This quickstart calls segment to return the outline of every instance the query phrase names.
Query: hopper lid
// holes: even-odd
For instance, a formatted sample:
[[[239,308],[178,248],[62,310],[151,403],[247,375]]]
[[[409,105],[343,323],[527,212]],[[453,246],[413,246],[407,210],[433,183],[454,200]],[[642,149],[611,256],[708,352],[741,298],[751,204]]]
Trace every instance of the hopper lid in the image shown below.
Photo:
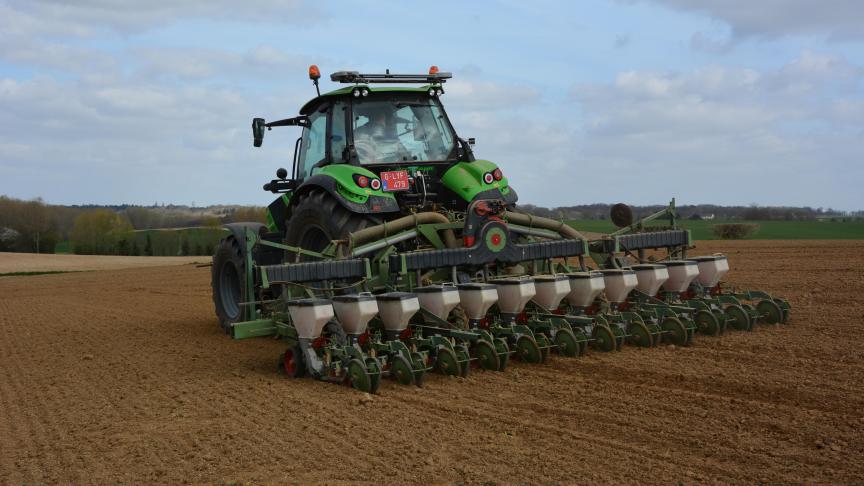
[[[415,293],[401,292],[391,292],[387,293],[376,295],[377,300],[382,301],[401,301],[415,299],[416,297]]]
[[[375,301],[376,297],[370,294],[352,294],[350,295],[343,295],[334,297],[331,299],[335,302],[339,302],[350,303],[358,302]]]
[[[331,300],[320,298],[304,298],[302,299],[297,299],[289,301],[288,304],[290,306],[303,307],[323,305],[327,305],[331,304]]]

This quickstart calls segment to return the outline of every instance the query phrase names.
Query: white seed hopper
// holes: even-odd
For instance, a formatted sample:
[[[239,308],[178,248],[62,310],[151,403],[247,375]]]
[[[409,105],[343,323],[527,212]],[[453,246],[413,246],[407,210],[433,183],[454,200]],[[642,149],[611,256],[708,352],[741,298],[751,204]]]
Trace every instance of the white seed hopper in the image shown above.
[[[605,269],[600,271],[603,275],[605,286],[605,290],[607,298],[610,303],[621,303],[626,301],[627,297],[632,290],[637,287],[638,283],[635,271],[627,269]]]
[[[412,316],[419,310],[420,306],[419,301],[416,294],[404,292],[392,292],[376,295],[379,310],[379,315],[386,331],[402,331],[407,327]]]
[[[496,279],[491,282],[496,285],[498,296],[498,306],[501,313],[508,314],[518,314],[522,312],[525,306],[537,293],[533,278],[504,278],[502,279]]]
[[[346,295],[334,297],[332,300],[335,313],[345,332],[350,335],[358,335],[362,334],[366,331],[368,323],[378,312],[377,300],[375,296],[367,293],[362,294]]]
[[[321,334],[324,326],[328,321],[334,317],[334,310],[330,300],[324,299],[315,299],[314,298],[293,300],[288,302],[289,313],[299,338],[308,339],[317,339]]]
[[[726,255],[713,255],[711,256],[703,256],[691,258],[698,263],[699,274],[698,281],[704,288],[714,288],[730,269]]]
[[[467,283],[458,285],[460,304],[469,319],[480,319],[484,318],[490,307],[498,301],[498,293],[495,285],[483,283]]]
[[[567,274],[571,290],[566,299],[569,304],[578,307],[587,307],[591,305],[597,297],[605,288],[605,282],[603,274],[595,271],[589,272],[575,272]]]
[[[440,285],[433,285],[415,288],[414,291],[417,294],[421,308],[441,319],[446,320],[452,310],[459,305],[460,301],[458,289],[453,284],[442,284]]]
[[[665,282],[669,280],[670,275],[665,265],[659,264],[639,264],[631,267],[636,273],[637,281],[637,290],[649,296],[654,297]]]
[[[553,311],[557,309],[561,302],[571,291],[569,278],[565,275],[534,275],[536,294],[532,300],[539,306],[548,311]]]
[[[685,292],[691,283],[700,273],[698,263],[693,260],[670,260],[665,262],[669,275],[669,279],[663,285],[663,289],[668,292],[674,292],[678,293]]]

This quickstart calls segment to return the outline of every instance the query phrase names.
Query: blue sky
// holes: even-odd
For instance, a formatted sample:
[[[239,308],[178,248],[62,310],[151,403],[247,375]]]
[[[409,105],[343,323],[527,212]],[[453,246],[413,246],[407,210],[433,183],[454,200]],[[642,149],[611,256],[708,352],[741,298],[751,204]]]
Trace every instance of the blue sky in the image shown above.
[[[818,2],[803,0],[602,0],[578,2],[344,2],[276,0],[238,7],[231,1],[141,2],[82,0],[70,4],[45,0],[0,4],[0,194],[64,204],[98,203],[267,204],[273,196],[259,189],[278,167],[290,165],[295,130],[274,131],[261,149],[252,149],[249,125],[253,115],[273,119],[292,115],[314,92],[305,72],[313,62],[326,74],[338,70],[424,72],[432,63],[455,74],[443,100],[461,136],[477,138],[476,155],[498,162],[520,193],[520,202],[548,206],[621,201],[636,204],[666,203],[673,195],[681,203],[800,205],[846,209],[864,209],[862,156],[864,151],[864,3],[845,0]]]

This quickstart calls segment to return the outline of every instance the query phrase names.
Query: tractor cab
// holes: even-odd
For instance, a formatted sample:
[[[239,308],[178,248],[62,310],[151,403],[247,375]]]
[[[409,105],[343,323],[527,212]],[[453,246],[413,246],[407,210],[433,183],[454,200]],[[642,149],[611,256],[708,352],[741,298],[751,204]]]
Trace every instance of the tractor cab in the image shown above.
[[[498,167],[487,161],[475,160],[470,141],[460,138],[451,124],[441,101],[444,91],[443,84],[453,76],[433,66],[426,74],[364,74],[354,71],[341,71],[330,74],[331,81],[350,85],[317,96],[305,104],[297,117],[267,123],[262,117],[253,120],[254,146],[261,146],[265,130],[280,126],[301,126],[303,132],[296,142],[291,171],[282,170],[263,189],[285,195],[269,207],[274,229],[290,216],[292,199],[315,187],[323,189],[350,211],[356,213],[394,215],[432,209],[462,210],[480,194],[485,198],[496,197],[515,204],[516,196]],[[317,90],[320,73],[316,66],[311,66],[309,74]]]

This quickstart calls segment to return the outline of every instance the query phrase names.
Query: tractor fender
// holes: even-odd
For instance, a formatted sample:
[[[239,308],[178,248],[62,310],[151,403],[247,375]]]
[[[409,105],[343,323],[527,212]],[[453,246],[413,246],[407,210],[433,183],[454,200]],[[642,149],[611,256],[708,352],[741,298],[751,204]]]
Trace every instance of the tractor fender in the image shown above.
[[[240,244],[241,259],[245,262],[247,257],[246,232],[247,228],[252,229],[257,235],[264,235],[267,231],[267,226],[263,224],[255,222],[239,222],[237,223],[231,223],[223,225],[231,234]]]
[[[348,199],[340,190],[340,183],[332,176],[325,174],[316,174],[303,182],[300,187],[295,190],[291,198],[292,203],[313,189],[321,189],[325,191],[338,201],[341,206],[354,213],[365,214],[380,214],[398,212],[399,206],[395,198],[372,195],[368,195],[363,203]]]

